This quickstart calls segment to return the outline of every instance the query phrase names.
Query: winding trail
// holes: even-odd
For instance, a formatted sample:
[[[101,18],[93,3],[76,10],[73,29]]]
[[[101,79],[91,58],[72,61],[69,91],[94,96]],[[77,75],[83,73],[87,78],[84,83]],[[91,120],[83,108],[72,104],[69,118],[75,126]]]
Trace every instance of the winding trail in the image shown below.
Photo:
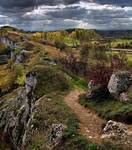
[[[95,112],[89,109],[86,109],[78,103],[79,97],[80,95],[84,93],[84,91],[79,89],[76,89],[72,91],[67,95],[66,96],[64,100],[66,104],[70,107],[77,116],[80,122],[80,133],[86,137],[86,138],[90,139],[95,142],[97,143],[101,143],[101,133],[102,125],[105,121],[98,116]]]

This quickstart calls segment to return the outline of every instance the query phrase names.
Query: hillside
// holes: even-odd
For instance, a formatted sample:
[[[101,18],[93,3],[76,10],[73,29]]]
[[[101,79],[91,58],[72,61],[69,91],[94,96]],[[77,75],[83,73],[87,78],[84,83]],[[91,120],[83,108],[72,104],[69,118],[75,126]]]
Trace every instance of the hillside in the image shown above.
[[[0,150],[57,150],[131,150],[132,136],[132,71],[132,53],[126,52],[123,50],[116,51],[112,50],[114,46],[113,42],[120,39],[114,38],[112,42],[100,35],[103,35],[95,30],[74,29],[50,32],[27,32],[10,27],[5,27],[0,29]],[[130,32],[128,32],[127,37],[129,37]]]

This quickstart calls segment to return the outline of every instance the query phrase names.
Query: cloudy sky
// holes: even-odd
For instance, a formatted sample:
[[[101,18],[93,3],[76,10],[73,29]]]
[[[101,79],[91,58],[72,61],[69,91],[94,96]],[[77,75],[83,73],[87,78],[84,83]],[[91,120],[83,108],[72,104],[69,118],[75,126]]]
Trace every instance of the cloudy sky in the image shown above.
[[[9,25],[27,30],[31,30],[34,31],[38,30],[41,31],[61,29],[68,28],[86,28],[106,30],[121,29],[121,30],[128,29],[132,29],[132,0],[0,0],[0,26]]]

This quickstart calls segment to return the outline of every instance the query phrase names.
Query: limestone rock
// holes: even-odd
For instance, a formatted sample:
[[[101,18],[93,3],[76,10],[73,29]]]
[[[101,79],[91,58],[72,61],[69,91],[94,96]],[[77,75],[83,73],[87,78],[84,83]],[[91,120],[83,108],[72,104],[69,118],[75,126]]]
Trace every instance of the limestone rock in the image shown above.
[[[25,86],[26,88],[26,92],[27,94],[31,92],[31,91],[34,92],[37,82],[36,75],[35,77],[35,72],[29,72],[26,76]]]
[[[53,124],[52,126],[51,133],[49,139],[49,148],[52,149],[61,143],[62,141],[63,134],[65,127],[63,124]]]
[[[110,120],[111,121],[108,121],[102,132],[102,139],[105,140],[110,141],[118,145],[126,145],[127,147],[131,147],[132,145],[132,132],[130,132],[124,124]]]
[[[29,52],[25,50],[21,50],[20,55],[19,53],[16,57],[15,63],[17,64],[22,63],[26,60],[26,54]]]
[[[130,101],[130,100],[127,95],[127,92],[130,87],[132,84],[132,77],[130,73],[123,71],[119,71],[117,72],[112,74],[112,75],[109,81],[108,85],[108,89],[111,95],[113,95],[115,98],[120,99],[121,97],[121,101],[128,102],[126,101]]]

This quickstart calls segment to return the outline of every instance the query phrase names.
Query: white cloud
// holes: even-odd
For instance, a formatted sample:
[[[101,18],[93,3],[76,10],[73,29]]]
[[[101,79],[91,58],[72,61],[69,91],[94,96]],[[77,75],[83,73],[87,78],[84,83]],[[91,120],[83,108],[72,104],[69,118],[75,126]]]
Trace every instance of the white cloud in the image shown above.
[[[0,18],[6,18],[8,17],[4,15],[0,15]]]

